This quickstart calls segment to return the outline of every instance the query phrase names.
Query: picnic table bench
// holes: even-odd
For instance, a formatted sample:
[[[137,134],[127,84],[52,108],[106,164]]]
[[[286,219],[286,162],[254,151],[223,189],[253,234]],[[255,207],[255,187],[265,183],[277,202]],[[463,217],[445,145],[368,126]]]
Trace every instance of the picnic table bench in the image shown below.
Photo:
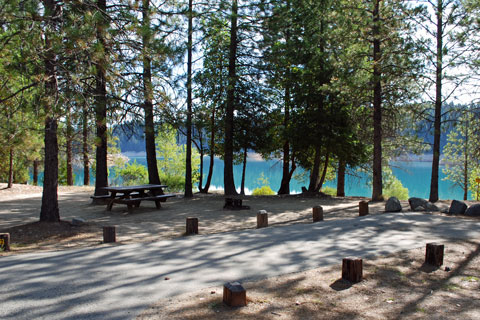
[[[169,198],[176,196],[173,194],[164,194],[163,189],[167,187],[166,185],[147,184],[145,185],[130,186],[110,187],[104,187],[103,189],[111,193],[107,195],[93,196],[96,198],[102,198],[107,200],[107,211],[111,211],[114,203],[127,204],[128,212],[131,213],[134,207],[139,207],[142,201],[154,201],[157,209],[161,208],[160,202],[165,202]]]

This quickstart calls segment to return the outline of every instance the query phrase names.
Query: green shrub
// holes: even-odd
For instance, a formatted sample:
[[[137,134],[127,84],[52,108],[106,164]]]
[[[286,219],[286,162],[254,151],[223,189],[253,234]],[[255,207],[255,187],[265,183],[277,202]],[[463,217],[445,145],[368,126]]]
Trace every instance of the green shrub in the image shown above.
[[[186,148],[186,145],[177,145],[176,137],[177,131],[170,126],[164,125],[159,131],[156,140],[157,155],[158,155],[157,163],[159,171],[159,175],[161,183],[167,185],[170,192],[176,192],[183,191],[185,187]],[[200,174],[199,175],[200,156],[194,147],[192,150],[192,184],[194,185],[198,183]]]
[[[263,186],[259,188],[255,188],[252,193],[253,196],[258,196],[271,195],[275,195],[275,192],[268,186]]]
[[[403,186],[400,180],[399,180],[394,176],[393,175],[393,180],[384,188],[383,193],[385,199],[387,199],[392,196],[396,197],[400,200],[408,200],[409,196],[409,192],[408,189]]]
[[[162,172],[159,172],[159,176],[161,183],[168,186],[168,191],[171,192],[180,192],[184,191],[185,185],[185,176],[176,174],[177,175],[168,175]]]
[[[148,171],[146,167],[137,163],[136,160],[133,163],[127,164],[123,167],[115,168],[115,175],[116,181],[121,181],[121,185],[139,185],[148,183]]]
[[[327,186],[326,186],[322,188],[321,191],[322,192],[328,195],[332,196],[336,196],[337,192],[336,188],[331,187]]]

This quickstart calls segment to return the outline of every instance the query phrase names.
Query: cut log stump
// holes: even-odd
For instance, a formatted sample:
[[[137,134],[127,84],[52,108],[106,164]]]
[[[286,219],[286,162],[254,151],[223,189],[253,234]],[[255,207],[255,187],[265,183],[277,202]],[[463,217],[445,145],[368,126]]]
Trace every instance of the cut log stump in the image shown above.
[[[116,227],[114,226],[104,226],[103,229],[103,242],[106,243],[112,243],[116,242]]]
[[[0,233],[0,251],[10,251],[10,234],[8,233]]]
[[[268,213],[264,210],[259,210],[257,214],[257,228],[261,228],[268,227]]]
[[[443,264],[444,250],[444,246],[443,244],[433,243],[427,243],[426,246],[425,263],[434,266],[438,267],[442,265]]]
[[[223,302],[227,305],[231,307],[242,307],[247,305],[246,292],[242,285],[238,282],[229,282],[224,284],[223,295]]]
[[[312,212],[313,218],[313,222],[323,221],[323,208],[320,206],[315,206],[314,208],[313,206]]]
[[[198,218],[192,218],[188,217],[190,218],[186,218],[186,235],[198,234]]]
[[[353,283],[356,283],[361,281],[363,276],[363,264],[362,259],[358,258],[351,257],[347,258],[344,258],[342,264],[342,279],[349,281]]]
[[[365,216],[369,214],[368,202],[363,200],[359,202],[359,216]]]

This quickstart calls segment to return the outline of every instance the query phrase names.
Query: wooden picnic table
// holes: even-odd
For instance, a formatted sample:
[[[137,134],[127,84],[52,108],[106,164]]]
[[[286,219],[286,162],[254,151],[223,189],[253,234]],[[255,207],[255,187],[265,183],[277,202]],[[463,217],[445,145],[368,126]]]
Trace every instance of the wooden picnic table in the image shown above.
[[[173,194],[164,194],[163,189],[168,187],[166,185],[151,184],[131,186],[107,187],[102,188],[110,193],[107,199],[108,201],[107,207],[107,211],[111,211],[114,203],[126,204],[130,213],[133,209],[133,206],[138,207],[140,206],[141,201],[155,201],[157,209],[161,208],[160,202],[165,202],[167,198],[174,197],[176,196]]]

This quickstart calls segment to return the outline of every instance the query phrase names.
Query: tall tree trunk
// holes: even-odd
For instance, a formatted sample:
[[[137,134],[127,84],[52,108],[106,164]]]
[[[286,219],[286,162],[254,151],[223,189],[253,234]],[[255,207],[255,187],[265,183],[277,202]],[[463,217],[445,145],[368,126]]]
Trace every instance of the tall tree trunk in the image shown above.
[[[465,133],[464,154],[464,166],[463,170],[464,176],[464,184],[463,182],[464,188],[464,193],[463,200],[467,200],[468,198],[468,184],[469,186],[468,177],[468,171],[469,165],[468,167],[469,156],[468,152],[469,148],[469,127],[468,114],[467,117],[465,128]]]
[[[283,163],[282,178],[280,188],[277,194],[290,194],[290,179],[291,175],[289,174],[290,170],[290,145],[289,140],[285,131],[284,134],[285,139],[283,147]],[[284,104],[285,102],[284,121],[284,130],[286,130],[289,124],[290,118],[290,88],[288,83],[285,88],[285,98]]]
[[[107,124],[106,126],[107,117],[106,77],[105,73],[106,62],[106,57],[101,57],[96,63],[96,67],[97,71],[95,79],[96,83],[95,96],[96,133],[97,137],[96,158],[96,166],[95,195],[106,195],[109,193],[103,188],[108,186],[107,144]],[[103,18],[97,25],[97,40],[99,45],[105,48],[105,37],[106,19],[105,15],[106,9],[106,0],[97,0],[97,2],[99,13]],[[93,203],[103,203],[103,201],[98,201],[94,200]]]
[[[315,148],[314,161],[313,166],[310,175],[310,180],[308,190],[308,192],[315,192],[317,186],[319,182],[321,157],[321,150],[320,146]]]
[[[287,130],[289,125],[290,119],[290,83],[289,85],[290,77],[290,66],[287,66],[286,71],[286,81],[284,97],[284,128],[283,136],[284,134],[283,155],[283,163],[282,178],[278,194],[290,194],[290,183],[291,179],[289,163],[290,161],[290,142],[288,138]],[[290,42],[290,31],[288,26],[285,32],[285,36],[287,47]],[[286,0],[287,12],[291,11],[290,10],[290,1]]]
[[[54,105],[48,99],[44,104],[45,114],[47,115],[45,121],[45,135],[44,140],[45,144],[44,148],[45,154],[44,175],[42,199],[40,218],[40,222],[56,222],[60,221],[58,202],[58,152],[57,129],[57,121],[52,115],[54,112]],[[57,3],[53,0],[44,0],[44,14],[46,18],[45,43],[45,48],[46,56],[44,61],[46,78],[45,87],[45,95],[49,97],[55,97],[57,92],[56,65],[56,57],[53,51],[53,46],[50,40],[50,36],[55,30],[56,21],[52,17],[57,14]]]
[[[241,184],[241,195],[245,195],[245,182],[246,174],[247,156],[247,148],[244,148],[243,157],[242,175]]]
[[[209,167],[207,178],[205,185],[201,192],[206,194],[208,193],[212,178],[213,174],[213,172],[215,156],[214,146],[212,145],[210,149],[210,153],[209,158],[210,158]],[[215,138],[211,139],[214,140],[214,139]]]
[[[436,34],[437,48],[436,55],[437,59],[436,64],[436,88],[435,103],[434,126],[434,141],[433,150],[432,167],[431,182],[429,200],[431,202],[435,202],[439,200],[438,194],[439,172],[440,150],[441,125],[442,103],[442,83],[443,61],[443,0],[437,0],[437,30]]]
[[[199,177],[198,188],[200,193],[204,192],[203,191],[202,185],[203,183],[203,178],[204,174],[203,173],[204,163],[204,159],[203,159],[205,154],[204,151],[203,147],[202,145],[199,154],[200,152],[200,162]]]
[[[336,195],[339,197],[344,197],[345,195],[345,179],[346,167],[346,163],[344,160],[340,159],[339,161],[339,165],[337,175],[337,191]]]
[[[143,81],[144,108],[145,116],[145,140],[147,164],[148,178],[150,184],[160,184],[160,180],[158,170],[156,154],[154,121],[153,98],[153,90],[151,70],[150,46],[151,42],[150,23],[150,0],[143,0],[142,9],[142,26],[143,62],[143,75],[142,73]]]
[[[72,142],[73,138],[73,129],[72,125],[71,120],[70,108],[67,108],[66,121],[66,157],[67,165],[66,163],[67,177],[67,185],[71,187],[74,183],[73,172],[73,164],[72,166],[73,158]]]
[[[84,177],[84,185],[86,186],[90,185],[90,166],[89,162],[88,145],[88,110],[86,106],[85,106],[83,110],[82,129],[83,142],[82,151],[83,155]]]
[[[45,124],[45,156],[44,173],[43,188],[42,203],[40,215],[40,221],[47,222],[55,222],[60,221],[58,202],[58,152],[57,129],[57,121],[51,117],[47,117]]]
[[[208,193],[212,178],[213,174],[214,163],[215,151],[215,123],[216,119],[215,114],[216,110],[214,107],[212,110],[210,126],[211,131],[210,142],[210,158],[209,169],[205,186],[202,190],[201,192],[204,193]]]
[[[185,192],[184,196],[188,198],[193,197],[192,184],[192,163],[191,159],[192,155],[192,61],[193,39],[193,0],[189,0],[188,23],[188,45],[187,43],[188,50],[187,73],[187,118],[186,125],[187,129],[186,154],[186,162],[185,185]]]
[[[235,186],[233,168],[233,146],[235,98],[236,76],[237,44],[237,23],[238,7],[237,0],[232,0],[231,28],[230,33],[229,59],[228,74],[228,78],[227,99],[226,104],[225,127],[224,152],[224,189],[225,195],[236,195],[237,193]]]
[[[374,129],[373,140],[374,147],[373,156],[373,166],[372,199],[374,201],[378,201],[382,200],[383,187],[382,182],[382,91],[381,82],[382,74],[380,65],[381,59],[381,50],[380,46],[381,42],[379,32],[379,24],[381,23],[380,16],[380,4],[381,0],[375,0],[373,15],[373,20],[374,24],[373,29],[373,81],[374,85],[373,110],[373,125]]]
[[[319,182],[315,189],[315,192],[319,192],[321,189],[325,181],[328,168],[329,162],[329,152],[327,152],[324,163],[322,174]]]
[[[14,149],[12,145],[9,149],[9,168],[8,181],[7,188],[12,188],[13,184],[14,162],[13,158],[14,156]]]
[[[38,181],[39,165],[39,160],[34,160],[33,163],[33,185],[38,185]]]

